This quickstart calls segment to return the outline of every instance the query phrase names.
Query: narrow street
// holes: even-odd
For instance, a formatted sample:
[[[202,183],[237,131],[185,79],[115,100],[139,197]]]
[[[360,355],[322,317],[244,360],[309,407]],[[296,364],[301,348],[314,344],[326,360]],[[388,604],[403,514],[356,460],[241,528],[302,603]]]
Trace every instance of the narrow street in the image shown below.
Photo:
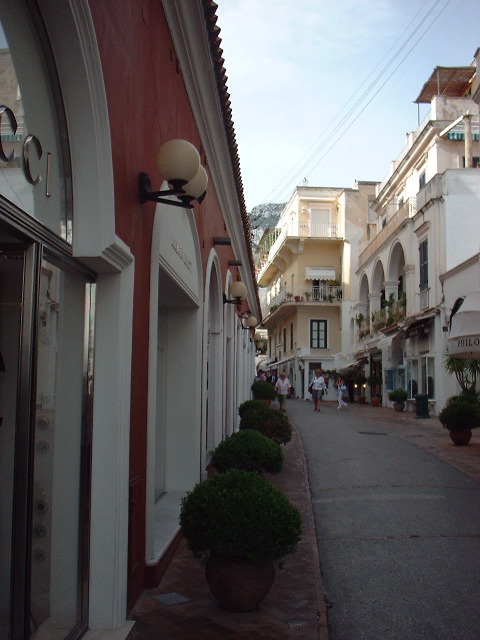
[[[480,586],[480,523],[479,443],[477,434],[468,447],[454,447],[436,418],[416,421],[414,414],[395,413],[393,409],[354,405],[338,411],[336,402],[324,402],[320,413],[314,412],[312,403],[293,401],[288,403],[288,413],[300,434],[306,454],[322,577],[328,610],[330,640],[478,640],[480,636],[480,611],[478,605]]]

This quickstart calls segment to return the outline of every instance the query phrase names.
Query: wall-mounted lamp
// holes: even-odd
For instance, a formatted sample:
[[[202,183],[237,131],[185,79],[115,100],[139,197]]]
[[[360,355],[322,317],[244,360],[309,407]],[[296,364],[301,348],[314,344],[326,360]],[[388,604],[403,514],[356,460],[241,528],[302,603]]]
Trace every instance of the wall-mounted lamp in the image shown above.
[[[242,321],[242,329],[249,330],[253,330],[257,326],[258,322],[257,318],[247,312],[246,314],[242,314],[240,317]]]
[[[247,295],[247,291],[245,285],[240,281],[235,281],[230,286],[229,292],[233,299],[228,300],[226,296],[227,295],[223,294],[223,303],[229,303],[233,304],[240,305]]]
[[[175,139],[163,144],[157,155],[157,166],[160,173],[170,185],[171,189],[153,192],[149,175],[141,171],[139,175],[139,199],[141,203],[151,201],[186,208],[193,208],[192,201],[196,199],[198,203],[202,201],[205,194],[208,181],[207,173],[200,163],[200,155],[194,146],[186,140]],[[176,196],[178,200],[169,199],[165,196]]]

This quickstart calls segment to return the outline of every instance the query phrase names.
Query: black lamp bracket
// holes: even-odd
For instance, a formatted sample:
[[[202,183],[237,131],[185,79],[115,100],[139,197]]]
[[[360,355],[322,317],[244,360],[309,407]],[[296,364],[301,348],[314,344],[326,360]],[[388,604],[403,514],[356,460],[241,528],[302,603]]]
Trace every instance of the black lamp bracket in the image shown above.
[[[240,306],[242,303],[242,298],[240,297],[235,298],[230,300],[228,299],[225,293],[223,293],[223,303],[226,304],[226,303],[233,304]]]
[[[185,193],[182,187],[186,184],[186,180],[171,180],[169,184],[173,187],[171,189],[160,191],[152,191],[151,181],[147,173],[141,172],[139,174],[138,186],[139,190],[139,199],[140,203],[144,203],[147,201],[151,201],[179,207],[192,209],[193,207],[192,203],[193,198]],[[181,200],[178,201],[167,199],[166,196],[176,196]]]

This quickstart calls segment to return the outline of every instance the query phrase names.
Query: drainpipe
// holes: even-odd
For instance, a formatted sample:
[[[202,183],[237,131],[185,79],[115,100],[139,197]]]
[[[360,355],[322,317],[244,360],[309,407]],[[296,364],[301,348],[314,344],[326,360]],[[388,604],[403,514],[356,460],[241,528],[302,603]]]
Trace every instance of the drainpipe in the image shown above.
[[[468,112],[464,115],[465,133],[465,168],[472,168],[473,164],[472,153],[472,143],[471,122],[472,114]]]

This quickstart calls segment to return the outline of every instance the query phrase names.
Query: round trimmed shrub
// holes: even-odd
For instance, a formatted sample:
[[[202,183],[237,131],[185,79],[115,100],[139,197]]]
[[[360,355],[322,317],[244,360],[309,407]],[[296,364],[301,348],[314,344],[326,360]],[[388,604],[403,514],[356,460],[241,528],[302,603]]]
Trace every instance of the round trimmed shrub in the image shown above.
[[[277,473],[281,471],[284,459],[284,453],[279,444],[256,430],[246,429],[234,433],[218,445],[212,453],[211,464],[221,473],[233,468],[259,472],[266,471],[272,473]]]
[[[238,407],[238,413],[241,418],[246,411],[255,410],[261,411],[265,410],[269,411],[269,406],[263,400],[255,399],[245,401]]]
[[[253,429],[258,431],[264,435],[270,438],[279,444],[285,444],[291,440],[292,436],[292,427],[288,416],[283,412],[277,409],[272,408],[268,408],[268,411],[247,411],[241,418],[239,426],[240,430],[247,429]]]
[[[276,396],[275,386],[269,382],[261,380],[257,380],[252,384],[251,389],[255,399],[270,400],[274,400]]]
[[[207,556],[244,558],[258,563],[278,561],[284,556],[295,552],[302,532],[302,525],[300,513],[281,491],[257,474],[245,470],[233,469],[224,473],[215,475],[197,485],[182,500],[180,518],[180,524],[190,550],[197,556],[203,557]]]
[[[458,432],[463,430],[476,428],[480,426],[480,404],[477,398],[471,394],[461,394],[450,398],[438,416],[441,423],[448,430]]]

